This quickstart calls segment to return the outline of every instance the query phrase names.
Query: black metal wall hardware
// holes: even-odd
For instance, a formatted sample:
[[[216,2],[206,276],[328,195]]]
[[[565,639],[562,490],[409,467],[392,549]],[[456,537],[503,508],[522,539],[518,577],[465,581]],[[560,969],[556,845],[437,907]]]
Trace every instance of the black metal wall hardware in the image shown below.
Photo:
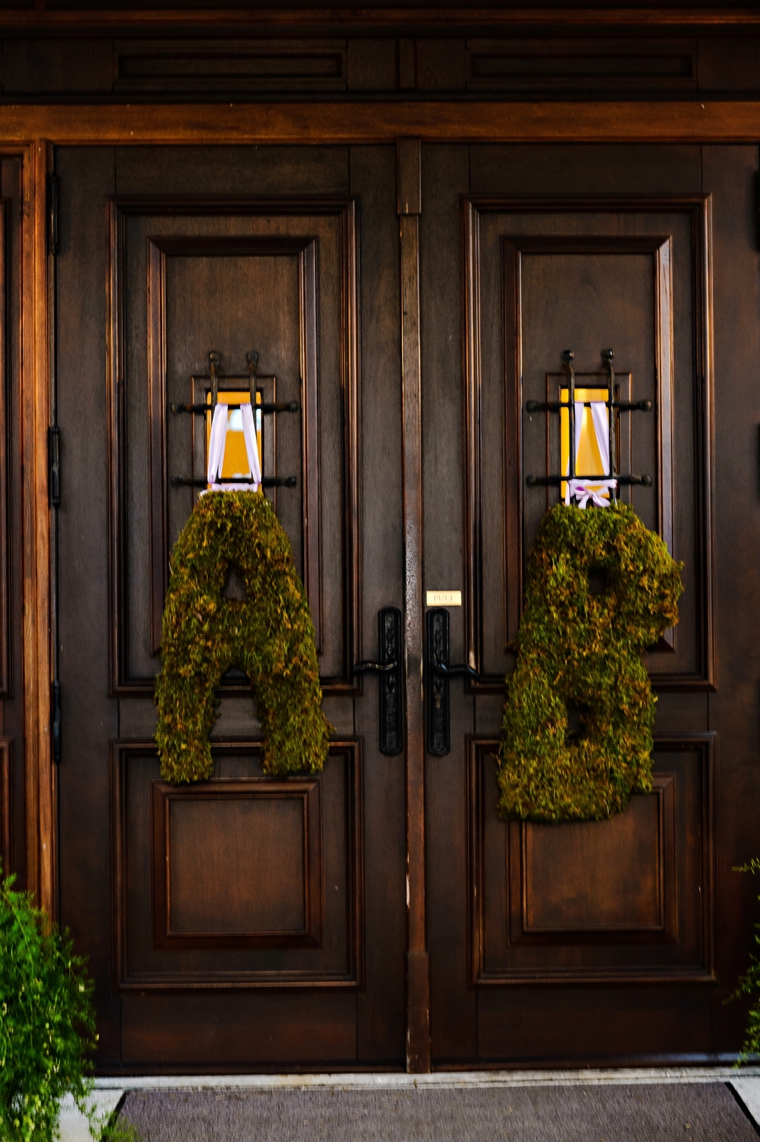
[[[48,428],[48,463],[49,467],[48,478],[49,496],[50,504],[53,509],[59,509],[61,501],[61,483],[60,448],[61,438],[60,429],[56,424]]]
[[[450,715],[449,682],[451,677],[463,675],[477,681],[479,677],[478,671],[467,664],[449,665],[449,644],[450,616],[446,608],[436,608],[428,611],[426,619],[427,647],[426,659],[427,675],[425,690],[427,738],[427,751],[434,756],[446,756],[450,751]]]
[[[297,486],[297,476],[287,477],[262,477],[261,486],[266,488],[275,487],[284,487],[293,488]],[[172,487],[194,487],[203,488],[207,487],[207,481],[205,477],[193,478],[189,477],[171,476],[170,481]],[[221,484],[228,483],[233,484],[252,483],[252,479],[240,477],[230,477],[228,478],[218,478],[216,482]]]
[[[601,356],[607,372],[606,380],[594,381],[593,388],[607,388],[608,396],[604,403],[608,411],[609,437],[609,470],[603,474],[585,474],[576,472],[575,435],[575,375],[572,363],[575,355],[572,350],[563,350],[561,354],[562,365],[567,375],[568,400],[550,401],[526,401],[526,412],[558,413],[567,408],[569,421],[569,471],[563,475],[552,474],[545,476],[527,475],[526,480],[527,487],[550,487],[559,486],[571,479],[587,480],[590,484],[603,480],[615,480],[618,486],[640,485],[648,487],[652,485],[652,475],[618,474],[615,469],[616,443],[616,412],[652,411],[652,402],[648,400],[630,401],[615,399],[614,351],[610,348],[601,351]],[[615,498],[616,488],[609,488],[610,498]],[[583,401],[584,408],[596,402]]]
[[[401,655],[401,611],[395,607],[387,607],[380,610],[378,616],[378,630],[379,662],[365,661],[354,664],[352,674],[375,672],[380,673],[379,684],[379,751],[387,756],[394,756],[402,752]]]
[[[193,403],[171,402],[169,408],[173,414],[188,413],[194,415],[206,416],[212,414],[218,403],[220,384],[224,383],[227,388],[220,391],[235,391],[240,388],[241,377],[222,377],[219,372],[221,354],[212,350],[209,354],[211,390],[211,403]],[[296,413],[300,411],[300,403],[296,400],[281,402],[257,402],[257,396],[262,393],[257,384],[258,352],[252,351],[246,354],[250,403],[255,412],[267,415],[282,413]],[[207,479],[200,477],[171,476],[170,481],[171,487],[192,487],[203,488],[207,486]],[[282,477],[263,477],[261,483],[264,488],[284,487],[293,488],[297,486],[298,481],[296,476]],[[247,484],[255,482],[249,477],[218,478],[217,483]],[[239,410],[242,406],[239,402],[225,405],[230,411]]]

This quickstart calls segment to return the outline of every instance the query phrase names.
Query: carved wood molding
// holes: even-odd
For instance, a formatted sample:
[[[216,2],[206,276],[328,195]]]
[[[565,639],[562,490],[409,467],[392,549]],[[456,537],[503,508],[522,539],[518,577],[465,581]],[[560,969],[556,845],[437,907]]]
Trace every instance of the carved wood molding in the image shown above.
[[[57,780],[51,750],[50,541],[51,537],[47,463],[48,434],[51,395],[52,287],[51,259],[48,250],[47,180],[51,167],[52,148],[48,141],[39,137],[22,151],[23,176],[21,338],[22,346],[20,387],[22,480],[23,637],[24,731],[24,775],[26,799],[26,842],[27,888],[34,893],[37,902],[54,920],[57,912],[56,857]]]
[[[61,11],[49,10],[46,0],[38,0],[33,11],[4,11],[0,17],[0,29],[20,30],[45,34],[54,30],[105,31],[122,28],[150,31],[193,30],[225,30],[276,28],[293,30],[316,29],[347,33],[355,29],[369,30],[410,29],[416,33],[439,34],[444,31],[482,27],[513,30],[523,27],[575,29],[579,27],[648,29],[677,28],[713,30],[733,28],[747,30],[760,26],[760,18],[754,6],[698,9],[674,8],[635,8],[613,7],[604,8],[523,6],[518,8],[400,8],[342,7],[314,9],[234,8],[200,11],[196,9],[161,10]]]
[[[421,101],[389,100],[379,104],[364,101],[212,104],[12,105],[3,106],[0,146],[27,145],[30,139],[40,135],[59,145],[238,144],[394,143],[397,138],[414,136],[425,142],[467,143],[528,142],[633,142],[756,143],[760,138],[760,100],[710,101],[698,96],[689,99],[653,101],[545,101],[461,100]]]

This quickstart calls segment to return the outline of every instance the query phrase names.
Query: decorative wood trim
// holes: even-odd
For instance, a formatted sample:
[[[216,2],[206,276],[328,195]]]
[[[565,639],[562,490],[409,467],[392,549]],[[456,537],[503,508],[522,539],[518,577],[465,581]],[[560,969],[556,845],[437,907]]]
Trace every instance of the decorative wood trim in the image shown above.
[[[425,767],[423,671],[423,575],[422,425],[419,214],[421,210],[421,147],[418,140],[400,140],[397,149],[397,197],[400,231],[400,290],[401,312],[403,496],[404,535],[405,647],[407,893],[407,1071],[428,1072],[431,1068],[429,961],[426,942],[425,897]]]
[[[10,738],[0,738],[0,860],[3,874],[6,875],[13,870],[13,835],[12,794],[13,785],[12,781],[13,743]]]
[[[700,101],[700,96],[687,100],[639,101],[424,101],[350,102],[104,104],[4,105],[0,145],[27,144],[39,134],[58,145],[245,144],[392,143],[399,137],[419,137],[423,142],[468,143],[568,142],[756,143],[760,138],[760,100]]]
[[[23,153],[22,270],[22,359],[19,403],[21,408],[22,496],[24,749],[27,885],[40,905],[53,920],[57,914],[56,859],[57,776],[52,759],[50,724],[51,651],[50,640],[50,518],[47,481],[47,434],[50,421],[52,277],[47,246],[47,179],[51,169],[52,147],[46,139],[37,139]]]
[[[466,622],[468,661],[481,662],[481,634],[484,622],[482,592],[481,448],[480,215],[486,213],[632,212],[643,213],[674,211],[690,213],[694,259],[695,380],[695,495],[699,668],[692,675],[652,671],[651,683],[661,691],[710,691],[715,689],[715,659],[712,491],[713,479],[711,229],[711,196],[703,194],[677,197],[536,199],[469,195],[463,202],[464,298],[464,364],[466,379],[464,434],[465,474],[464,504],[466,545],[465,570]],[[522,502],[524,487],[522,432],[522,349],[519,331],[521,303],[520,255],[527,250],[651,251],[655,258],[657,301],[655,317],[658,416],[658,453],[660,473],[659,525],[665,541],[671,543],[673,520],[672,440],[674,352],[670,242],[663,236],[544,237],[527,235],[504,238],[502,247],[505,300],[512,297],[512,305],[505,305],[504,356],[506,366],[504,495],[505,499],[504,576],[509,585],[506,644],[515,637],[522,606],[523,543]],[[483,675],[480,682],[467,684],[475,692],[503,692],[503,680]],[[672,650],[672,634],[665,645]]]
[[[11,683],[9,635],[10,625],[10,556],[11,540],[8,527],[10,512],[9,426],[7,400],[7,369],[9,349],[8,324],[8,285],[9,201],[3,198],[0,202],[0,479],[2,483],[0,490],[0,698],[9,697]]]
[[[760,26],[760,17],[754,7],[712,8],[534,8],[371,8],[343,7],[303,10],[262,8],[195,9],[162,10],[62,11],[48,10],[48,0],[35,0],[32,10],[3,12],[0,18],[0,29],[50,34],[56,31],[91,31],[138,30],[153,33],[178,29],[185,31],[244,31],[253,27],[258,33],[269,28],[301,32],[317,30],[343,34],[355,30],[410,29],[440,35],[445,31],[468,30],[479,27],[515,30],[523,28],[609,28],[713,30],[735,29],[746,31]]]
[[[109,281],[109,419],[111,595],[111,692],[118,697],[151,693],[153,680],[129,677],[126,639],[127,603],[123,562],[126,544],[123,502],[127,476],[124,467],[126,420],[124,370],[125,284],[122,280],[125,254],[123,219],[131,214],[182,215],[335,215],[339,219],[341,251],[341,385],[343,397],[343,479],[347,494],[343,520],[345,560],[344,589],[346,634],[342,677],[322,679],[324,693],[355,693],[357,688],[349,667],[359,658],[361,601],[360,564],[360,497],[359,382],[355,203],[343,198],[300,198],[269,200],[188,200],[121,198],[110,202]],[[323,631],[318,395],[318,289],[316,240],[310,236],[260,236],[240,237],[152,237],[148,245],[148,359],[150,482],[151,643],[155,652],[160,646],[162,608],[168,584],[167,468],[166,453],[165,256],[228,252],[298,257],[299,320],[300,340],[304,581],[320,650]],[[224,692],[238,692],[243,688],[231,685]]]
[[[112,873],[112,933],[114,952],[114,986],[118,991],[155,992],[203,992],[233,989],[323,988],[361,990],[364,986],[364,907],[362,757],[361,740],[333,741],[329,747],[330,754],[346,755],[347,867],[346,904],[349,962],[346,971],[316,971],[305,968],[270,971],[219,971],[194,974],[176,967],[160,973],[130,972],[127,939],[129,900],[127,834],[127,773],[130,757],[156,753],[155,741],[111,741]],[[320,783],[320,775],[274,780],[270,777],[230,780],[217,778],[185,788],[168,786],[161,781],[153,782],[153,805],[152,846],[162,832],[156,830],[155,799],[170,789],[178,796],[203,797],[241,788],[258,787],[264,795],[303,790]],[[311,924],[307,938],[293,940],[290,934],[275,934],[277,947],[317,948],[321,939],[323,919],[323,884],[317,892],[312,876]],[[225,934],[222,938],[190,936],[193,949],[228,947],[232,950],[264,948],[273,944],[272,938],[244,934],[237,942]],[[215,755],[244,750],[258,750],[261,742],[213,741],[211,750]],[[185,937],[168,938],[159,947],[182,953],[188,946]],[[152,913],[158,932],[163,921],[163,904],[160,892],[158,900],[153,899]],[[320,793],[309,809],[312,825],[322,812]],[[151,856],[151,865],[155,873],[157,862]],[[319,819],[317,837],[323,826]]]
[[[713,731],[690,734],[655,736],[653,753],[696,752],[700,755],[698,780],[699,818],[696,834],[699,852],[700,964],[644,966],[640,968],[598,967],[563,969],[519,967],[506,971],[485,967],[485,855],[483,851],[483,814],[496,812],[496,805],[483,805],[481,768],[486,755],[494,755],[499,746],[499,740],[468,737],[469,773],[468,777],[470,984],[477,987],[499,987],[519,985],[576,986],[580,984],[710,984],[716,982],[715,947],[715,858],[717,815],[716,796],[717,736]],[[664,902],[662,930],[619,929],[593,933],[593,944],[672,944],[678,937],[679,924],[676,907],[663,882],[660,891]],[[592,935],[588,930],[535,933],[525,932],[522,873],[507,869],[514,889],[515,874],[520,878],[520,898],[507,917],[510,947],[556,943],[577,945],[590,942]],[[506,826],[505,859],[509,867],[515,855],[519,861],[524,848],[524,823],[511,821]],[[663,802],[669,781],[673,785],[670,808],[664,807],[665,815],[673,812],[678,789],[673,774],[661,772],[653,774],[655,793]],[[668,823],[661,808],[661,841],[667,845]],[[678,838],[673,836],[672,855],[676,853]],[[671,893],[678,882],[673,869]]]

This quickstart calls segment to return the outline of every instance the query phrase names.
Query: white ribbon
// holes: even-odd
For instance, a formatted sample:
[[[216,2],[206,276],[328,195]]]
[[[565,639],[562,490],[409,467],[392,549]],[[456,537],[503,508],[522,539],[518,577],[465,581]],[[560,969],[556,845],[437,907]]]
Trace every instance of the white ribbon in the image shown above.
[[[257,491],[261,483],[261,472],[252,404],[241,404],[240,409],[245,446],[251,478],[250,482],[242,483],[230,482],[220,483],[219,479],[222,468],[229,422],[229,410],[227,404],[217,403],[214,409],[209,442],[207,476],[208,490],[217,491],[248,490]]]
[[[617,487],[617,481],[613,479],[573,479],[566,480],[565,504],[569,505],[571,499],[577,500],[579,508],[585,508],[590,500],[596,507],[609,507],[611,490]],[[590,402],[592,421],[601,459],[608,472],[610,469],[610,440],[608,410],[605,402]],[[576,462],[580,443],[584,412],[584,403],[576,401],[574,405],[575,411],[575,452]],[[602,489],[608,489],[608,498],[604,498],[601,494]],[[568,458],[567,473],[570,466]]]
[[[571,498],[577,499],[579,508],[585,508],[589,500],[598,507],[608,507],[610,500],[602,497],[600,493],[603,488],[611,489],[617,486],[617,480],[594,480],[593,486],[589,486],[585,481],[577,479],[567,480],[567,485],[565,497],[565,505],[569,504]]]

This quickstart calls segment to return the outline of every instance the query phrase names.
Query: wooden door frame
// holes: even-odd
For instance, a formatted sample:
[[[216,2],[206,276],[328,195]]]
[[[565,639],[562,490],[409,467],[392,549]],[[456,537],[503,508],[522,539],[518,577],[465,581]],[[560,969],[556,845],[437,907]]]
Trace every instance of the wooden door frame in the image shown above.
[[[52,758],[50,693],[51,677],[51,521],[47,481],[47,441],[51,407],[53,303],[51,258],[48,251],[47,187],[54,145],[375,144],[414,140],[414,148],[398,147],[402,296],[419,300],[418,217],[423,204],[401,203],[411,153],[419,154],[419,143],[757,143],[760,138],[760,100],[702,102],[699,98],[687,101],[641,102],[321,102],[295,103],[5,106],[0,150],[21,156],[23,167],[21,339],[23,347],[21,377],[23,502],[22,525],[24,744],[28,886],[52,917],[57,909],[56,773]],[[408,954],[407,958],[408,1068],[430,1070],[428,979],[424,905],[424,835],[418,818],[424,803],[424,743],[417,713],[409,719],[407,762]],[[421,700],[422,503],[413,481],[421,469],[419,321],[402,321],[405,485],[404,516],[407,626],[413,617],[418,626],[411,655],[414,677],[407,675],[407,701]]]

